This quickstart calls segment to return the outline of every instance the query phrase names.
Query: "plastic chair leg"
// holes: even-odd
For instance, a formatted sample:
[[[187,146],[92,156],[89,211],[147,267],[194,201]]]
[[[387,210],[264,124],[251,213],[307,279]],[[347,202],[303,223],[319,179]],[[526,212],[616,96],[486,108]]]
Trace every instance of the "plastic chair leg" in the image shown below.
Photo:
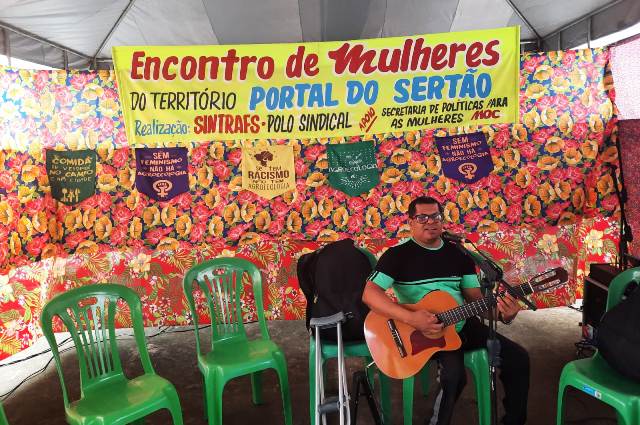
[[[402,393],[403,407],[403,421],[404,425],[411,425],[413,420],[413,408],[414,394],[415,378],[413,377],[403,379],[402,385],[403,387]],[[427,397],[429,389],[429,364],[428,362],[418,374],[420,384],[422,389],[423,397]]]
[[[215,394],[213,402],[214,408],[214,417],[209,419],[209,425],[222,425],[223,423],[222,418],[223,420],[222,410],[223,412],[223,393],[224,385],[221,378],[219,384],[215,386],[214,390]]]
[[[207,388],[206,381],[207,381],[203,376],[203,387],[205,390],[203,391],[203,395],[204,417],[206,421],[208,417],[208,404],[211,397],[211,394],[208,393]]]
[[[169,413],[171,414],[171,420],[173,421],[173,425],[184,425],[184,421],[182,419],[182,411],[181,409],[177,409],[173,407],[169,409]]]
[[[173,425],[183,425],[183,419],[181,409],[170,408],[169,410],[172,417]]]
[[[429,391],[430,385],[429,376],[430,366],[431,362],[428,362],[419,373],[419,375],[421,387],[423,397],[427,398]]]
[[[415,381],[414,377],[410,377],[402,380],[403,392],[403,421],[404,425],[411,425],[413,420],[413,401],[414,381]]]
[[[474,380],[478,409],[479,425],[490,425],[491,421],[490,374],[486,352],[483,350],[477,350],[471,352],[465,353],[465,359],[466,367],[471,370]],[[467,355],[469,360],[467,362]]]
[[[564,396],[566,385],[561,376],[559,386],[557,402],[557,406],[556,425],[564,425],[563,406]]]
[[[263,403],[262,390],[262,371],[258,371],[251,374],[252,398],[252,400],[255,405],[259,405]]]
[[[380,386],[380,392],[382,415],[382,419],[384,424],[391,424],[392,422],[391,393],[390,395],[390,378],[383,374],[384,373],[379,372]]]
[[[488,361],[486,357],[486,352],[481,350],[465,353],[465,366],[471,370],[473,377],[475,386],[478,409],[479,425],[490,425],[491,421],[490,388]],[[413,403],[414,377],[403,379],[403,402],[404,424],[411,424],[413,415]],[[424,397],[428,396],[429,386],[429,372],[430,362],[418,374],[420,379],[421,387]]]
[[[169,403],[167,408],[172,417],[173,425],[183,425],[183,416],[178,394],[174,391],[175,392],[168,392],[167,395],[168,401]]]
[[[207,399],[205,406],[207,415],[208,425],[222,425],[222,398],[224,383],[222,379],[214,373],[213,376],[209,376],[205,378],[205,396]]]
[[[637,400],[635,403],[633,402],[627,404],[623,410],[616,410],[618,425],[632,425],[640,423],[640,401]]]
[[[278,376],[280,384],[281,394],[283,406],[283,412],[285,421],[285,425],[292,425],[292,408],[290,394],[290,389],[288,381],[288,374],[287,370],[286,361],[283,354],[280,353],[275,356],[276,365],[276,372]]]

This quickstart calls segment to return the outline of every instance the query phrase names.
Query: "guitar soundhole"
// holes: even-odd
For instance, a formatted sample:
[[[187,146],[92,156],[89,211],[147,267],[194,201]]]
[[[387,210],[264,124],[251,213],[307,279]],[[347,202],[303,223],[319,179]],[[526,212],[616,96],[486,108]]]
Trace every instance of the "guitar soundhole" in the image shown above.
[[[429,338],[419,331],[416,330],[411,333],[410,339],[412,348],[412,355],[415,355],[427,349],[432,348],[441,348],[446,345],[445,338],[441,336],[441,337],[434,339]]]

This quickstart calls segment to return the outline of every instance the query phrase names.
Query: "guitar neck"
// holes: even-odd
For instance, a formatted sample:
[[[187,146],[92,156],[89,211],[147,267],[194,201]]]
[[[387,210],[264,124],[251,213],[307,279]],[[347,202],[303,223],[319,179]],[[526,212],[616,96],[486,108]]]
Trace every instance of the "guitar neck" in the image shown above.
[[[436,316],[444,326],[448,326],[469,318],[486,312],[496,304],[496,297],[504,295],[506,291],[502,291],[495,297],[490,297],[488,296],[470,303],[466,303],[455,308],[436,314]],[[521,285],[512,287],[512,289],[522,296],[530,295],[534,292],[532,286],[528,283],[526,283]]]

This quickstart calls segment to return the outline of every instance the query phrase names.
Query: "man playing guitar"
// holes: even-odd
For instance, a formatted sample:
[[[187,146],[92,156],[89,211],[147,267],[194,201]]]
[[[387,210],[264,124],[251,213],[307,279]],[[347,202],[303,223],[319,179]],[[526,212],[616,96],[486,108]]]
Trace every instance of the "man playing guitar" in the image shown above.
[[[400,305],[417,303],[428,293],[435,290],[444,291],[453,296],[458,303],[471,302],[483,298],[473,262],[452,244],[442,240],[441,235],[443,231],[441,205],[432,197],[419,197],[411,202],[408,210],[412,237],[407,241],[389,249],[381,256],[375,269],[369,277],[362,298],[371,310],[397,321],[404,322],[430,338],[442,333],[443,325],[435,315],[425,310],[413,311]],[[466,383],[466,375],[464,363],[464,351],[486,347],[489,330],[476,316],[456,324],[456,329],[462,341],[462,347],[453,351],[440,351],[432,357],[438,361],[440,389],[436,399],[432,418],[428,423],[432,425],[445,425],[451,422],[455,403]],[[505,389],[504,405],[505,415],[502,423],[506,425],[522,425],[526,421],[529,380],[529,357],[525,349],[516,343],[498,334],[501,345],[501,372],[500,377]],[[519,312],[519,304],[510,294],[498,299],[499,319],[508,325]],[[392,286],[400,304],[393,302],[384,292]]]

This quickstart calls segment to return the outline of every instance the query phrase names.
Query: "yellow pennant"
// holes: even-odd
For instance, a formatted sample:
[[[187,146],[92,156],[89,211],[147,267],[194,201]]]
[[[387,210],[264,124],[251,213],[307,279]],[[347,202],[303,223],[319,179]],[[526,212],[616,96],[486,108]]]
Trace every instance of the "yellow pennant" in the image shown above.
[[[256,148],[252,148],[246,147],[242,149],[242,188],[251,191],[267,199],[271,199],[286,192],[295,188],[295,179],[294,156],[293,147],[288,145],[279,145]]]

